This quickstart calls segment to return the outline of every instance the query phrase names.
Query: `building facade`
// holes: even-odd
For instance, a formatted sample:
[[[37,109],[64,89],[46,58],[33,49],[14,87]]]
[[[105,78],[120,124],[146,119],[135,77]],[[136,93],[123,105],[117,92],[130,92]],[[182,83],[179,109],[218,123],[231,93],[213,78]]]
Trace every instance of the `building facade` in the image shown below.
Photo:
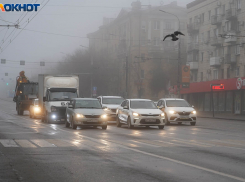
[[[181,89],[182,97],[187,99],[191,103],[200,111],[211,111],[213,110],[221,112],[228,112],[236,114],[245,114],[245,81],[243,82],[245,75],[245,48],[244,44],[245,18],[245,0],[195,0],[187,5],[187,28],[188,34],[187,59],[187,63],[190,67],[191,71],[191,83],[189,89]],[[214,92],[212,96],[211,91],[211,84],[224,84],[224,90]]]
[[[176,85],[177,76],[178,50],[178,42],[173,42],[170,38],[163,42],[165,35],[172,33],[179,29],[179,24],[178,20],[175,16],[159,11],[160,9],[174,14],[179,17],[180,21],[180,29],[185,35],[187,31],[186,26],[186,8],[180,7],[174,2],[167,5],[155,7],[142,5],[139,1],[132,3],[132,8],[123,9],[115,19],[111,19],[102,25],[99,30],[88,35],[90,51],[91,51],[93,55],[104,52],[108,55],[108,62],[116,62],[119,68],[118,75],[118,85],[117,85],[119,92],[113,94],[119,94],[128,98],[148,98],[156,100],[168,93],[168,85]],[[186,36],[181,36],[181,51],[180,55],[182,64],[186,64]]]

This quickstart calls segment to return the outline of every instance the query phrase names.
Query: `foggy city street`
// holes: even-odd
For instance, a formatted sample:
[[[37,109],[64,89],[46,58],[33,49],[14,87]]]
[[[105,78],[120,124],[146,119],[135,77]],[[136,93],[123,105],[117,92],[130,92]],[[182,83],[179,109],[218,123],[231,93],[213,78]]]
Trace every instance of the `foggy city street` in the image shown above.
[[[31,0],[1,0],[0,6],[0,182],[61,182],[130,182],[213,182],[245,182],[245,0]]]

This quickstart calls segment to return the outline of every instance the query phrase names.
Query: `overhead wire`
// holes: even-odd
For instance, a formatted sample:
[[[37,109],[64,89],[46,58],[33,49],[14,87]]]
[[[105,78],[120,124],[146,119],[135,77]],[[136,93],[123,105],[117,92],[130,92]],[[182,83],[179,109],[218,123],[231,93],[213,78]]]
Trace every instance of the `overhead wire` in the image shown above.
[[[2,54],[14,40],[18,37],[26,26],[29,25],[29,24],[42,10],[48,3],[50,0],[48,0],[40,10],[36,13],[34,17],[32,17],[24,27],[23,29],[21,29],[19,33],[14,37],[12,41],[8,42],[10,43],[6,45],[3,49],[0,54]]]

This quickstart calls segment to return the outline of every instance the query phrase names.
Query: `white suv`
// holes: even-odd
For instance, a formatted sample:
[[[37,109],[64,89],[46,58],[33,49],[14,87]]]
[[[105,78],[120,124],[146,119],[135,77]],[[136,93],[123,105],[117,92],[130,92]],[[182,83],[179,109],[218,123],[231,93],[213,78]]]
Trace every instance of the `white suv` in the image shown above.
[[[97,97],[97,98],[101,104],[102,106],[102,107],[107,114],[108,118],[108,121],[116,121],[116,111],[117,109],[120,105],[125,99],[119,96],[101,96]]]
[[[157,104],[157,107],[165,113],[166,121],[165,119],[166,123],[164,124],[168,124],[171,122],[178,122],[178,124],[186,123],[190,123],[191,125],[195,125],[197,120],[196,112],[194,108],[188,102],[183,99],[171,98],[162,98],[164,99],[160,99]]]
[[[117,127],[121,127],[122,124],[126,124],[130,129],[134,127],[135,126],[148,126],[146,127],[153,126],[157,126],[160,128],[158,129],[163,129],[165,124],[165,120],[164,113],[156,107],[155,103],[153,101],[145,99],[127,99],[118,107],[117,114]]]

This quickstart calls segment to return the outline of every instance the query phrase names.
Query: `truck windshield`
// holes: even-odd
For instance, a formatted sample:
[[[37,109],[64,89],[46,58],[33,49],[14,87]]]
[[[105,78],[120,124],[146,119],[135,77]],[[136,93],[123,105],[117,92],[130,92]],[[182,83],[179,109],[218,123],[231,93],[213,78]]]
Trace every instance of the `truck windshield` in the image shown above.
[[[122,98],[103,98],[102,100],[103,104],[119,105],[125,100]]]
[[[76,100],[75,104],[75,108],[79,108],[92,109],[100,109],[102,108],[99,102],[100,101],[94,100]]]
[[[38,93],[38,85],[36,84],[24,84],[23,87],[23,94],[26,95],[30,94],[33,95],[37,95]]]
[[[52,101],[58,101],[67,100],[71,100],[73,98],[77,98],[77,93],[75,92],[50,92],[50,96],[49,100]]]

